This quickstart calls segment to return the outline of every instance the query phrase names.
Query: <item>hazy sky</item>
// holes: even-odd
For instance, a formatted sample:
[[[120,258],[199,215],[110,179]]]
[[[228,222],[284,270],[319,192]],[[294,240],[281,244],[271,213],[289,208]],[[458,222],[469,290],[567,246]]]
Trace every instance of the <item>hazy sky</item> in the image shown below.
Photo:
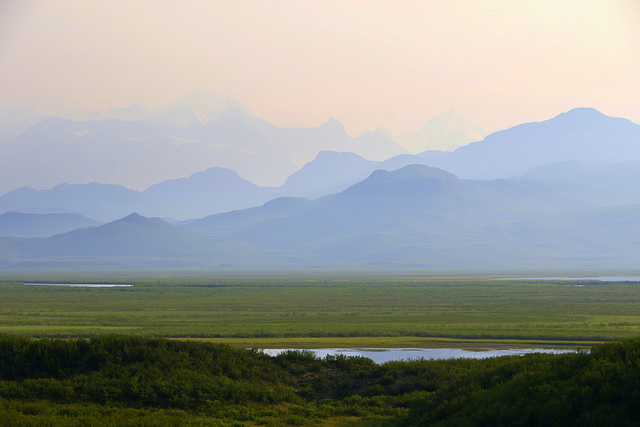
[[[106,112],[109,107],[141,103],[149,109],[165,105],[197,89],[219,90],[243,104],[257,116],[279,126],[318,125],[332,116],[342,121],[351,135],[383,125],[396,134],[417,130],[427,119],[450,107],[490,131],[523,122],[543,120],[574,107],[591,105],[604,113],[640,122],[640,0],[432,1],[300,1],[38,0],[0,0],[0,108],[26,104],[45,114],[73,108]]]

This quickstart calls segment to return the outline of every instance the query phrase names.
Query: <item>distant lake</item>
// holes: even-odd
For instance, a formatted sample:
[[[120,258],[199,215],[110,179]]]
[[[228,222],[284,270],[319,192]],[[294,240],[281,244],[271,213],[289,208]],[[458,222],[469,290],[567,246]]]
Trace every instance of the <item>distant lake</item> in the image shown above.
[[[319,358],[324,358],[329,355],[362,356],[370,359],[379,364],[385,363],[391,361],[404,361],[420,359],[437,360],[461,358],[480,359],[494,357],[529,354],[536,353],[558,354],[575,352],[577,350],[561,349],[529,348],[527,349],[493,349],[471,350],[452,348],[386,348],[364,349],[324,348],[326,349],[304,349],[313,353]],[[261,349],[264,353],[270,356],[275,356],[283,352],[295,349]]]
[[[93,288],[126,287],[132,287],[134,284],[95,284],[73,283],[24,283],[24,285],[29,286],[37,286],[60,287],[86,287]]]
[[[623,281],[634,282],[640,282],[640,276],[608,276],[586,277],[568,277],[561,276],[557,277],[525,277],[505,278],[501,278],[497,280],[546,280],[577,281],[591,281],[614,282],[619,282]]]

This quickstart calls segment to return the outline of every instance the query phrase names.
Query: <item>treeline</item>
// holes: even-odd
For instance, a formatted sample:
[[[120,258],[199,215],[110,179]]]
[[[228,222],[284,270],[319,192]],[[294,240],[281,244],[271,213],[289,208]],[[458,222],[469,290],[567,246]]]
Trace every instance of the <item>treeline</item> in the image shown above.
[[[478,360],[465,360],[392,362],[378,366],[367,358],[336,356],[318,360],[309,351],[290,351],[273,358],[254,350],[246,350],[208,343],[149,338],[108,336],[88,339],[40,339],[6,336],[0,338],[0,419],[4,425],[231,425],[235,424],[270,425],[317,425],[336,423],[407,426],[438,425],[638,425],[640,418],[640,339],[600,345],[590,351],[559,355],[535,354]]]

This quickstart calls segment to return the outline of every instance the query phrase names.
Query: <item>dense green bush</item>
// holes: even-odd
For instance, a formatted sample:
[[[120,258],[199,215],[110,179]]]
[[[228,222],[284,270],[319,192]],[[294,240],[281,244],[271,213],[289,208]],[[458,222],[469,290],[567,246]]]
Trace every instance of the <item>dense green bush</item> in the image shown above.
[[[334,356],[320,360],[307,351],[289,351],[275,357],[268,357],[261,352],[205,343],[150,338],[105,336],[89,339],[36,339],[7,336],[0,338],[0,420],[11,425],[185,425],[232,425],[238,423],[269,425],[298,425],[321,424],[328,419],[343,419],[344,424],[376,420],[377,424],[404,425],[637,425],[640,418],[640,339],[600,345],[591,351],[560,355],[536,354],[477,360],[391,362],[380,366],[365,358]]]

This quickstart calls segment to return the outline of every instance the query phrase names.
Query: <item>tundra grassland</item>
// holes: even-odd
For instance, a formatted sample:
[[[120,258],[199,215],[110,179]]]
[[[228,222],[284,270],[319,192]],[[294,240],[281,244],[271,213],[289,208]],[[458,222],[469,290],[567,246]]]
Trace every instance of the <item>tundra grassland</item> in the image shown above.
[[[640,336],[640,284],[627,282],[551,281],[514,281],[483,277],[389,277],[288,275],[245,278],[229,275],[222,277],[211,274],[119,274],[10,273],[4,272],[0,279],[0,334],[42,337],[86,337],[109,334],[205,339],[242,347],[341,347],[448,346],[488,342],[514,345],[520,343],[576,343],[585,344]],[[104,288],[82,288],[25,286],[24,282],[77,283],[131,283],[132,287]]]

